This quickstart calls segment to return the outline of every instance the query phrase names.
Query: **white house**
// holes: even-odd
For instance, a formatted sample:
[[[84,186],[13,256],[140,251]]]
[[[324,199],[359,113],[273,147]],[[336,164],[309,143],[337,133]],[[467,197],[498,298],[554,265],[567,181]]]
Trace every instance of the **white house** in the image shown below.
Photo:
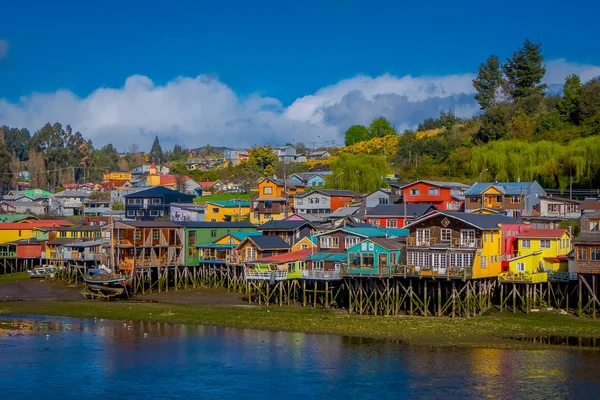
[[[554,196],[539,196],[540,204],[540,216],[547,218],[574,219],[579,219],[581,216],[581,211],[580,207],[581,201],[577,200]]]
[[[67,190],[54,194],[51,199],[50,211],[57,216],[66,216],[81,215],[83,211],[85,201],[90,195],[90,193],[84,191],[71,190]]]

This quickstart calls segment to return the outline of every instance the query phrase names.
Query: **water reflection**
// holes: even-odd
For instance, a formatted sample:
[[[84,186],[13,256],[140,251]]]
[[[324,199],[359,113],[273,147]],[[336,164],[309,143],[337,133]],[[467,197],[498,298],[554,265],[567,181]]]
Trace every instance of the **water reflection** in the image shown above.
[[[302,396],[336,398],[484,398],[595,398],[600,389],[600,358],[595,351],[463,349],[407,347],[401,343],[360,338],[158,323],[121,322],[59,318],[0,318],[0,381],[8,398],[23,397],[35,390],[43,391],[45,397],[69,399],[114,398],[125,392],[128,398],[244,397],[265,399]]]

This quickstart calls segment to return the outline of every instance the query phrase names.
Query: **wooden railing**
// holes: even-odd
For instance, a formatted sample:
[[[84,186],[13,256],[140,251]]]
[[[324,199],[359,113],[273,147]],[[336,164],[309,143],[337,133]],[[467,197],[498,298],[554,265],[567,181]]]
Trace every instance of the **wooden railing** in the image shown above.
[[[342,271],[329,271],[307,270],[302,270],[302,278],[308,279],[321,280],[334,280],[342,278]]]
[[[498,281],[503,282],[514,282],[537,283],[543,283],[548,281],[548,272],[528,273],[519,273],[507,272],[499,275],[498,277]]]
[[[401,265],[394,268],[393,274],[396,276],[413,277],[429,277],[452,278],[459,278],[466,279],[472,277],[472,267],[435,267],[429,266],[407,265]]]
[[[261,271],[249,268],[244,270],[244,276],[246,280],[260,280],[281,281],[287,279],[287,271]]]

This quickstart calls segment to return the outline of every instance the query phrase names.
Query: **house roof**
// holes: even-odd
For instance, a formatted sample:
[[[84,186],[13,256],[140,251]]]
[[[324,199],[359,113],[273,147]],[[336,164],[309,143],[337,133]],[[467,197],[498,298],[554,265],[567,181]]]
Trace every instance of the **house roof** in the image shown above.
[[[502,193],[508,195],[515,195],[520,194],[528,189],[537,182],[533,181],[531,182],[507,182],[485,183],[476,183],[467,189],[465,193],[466,196],[473,195],[477,195],[481,194],[489,188],[492,187],[496,189]]]
[[[153,221],[120,221],[124,224],[136,228],[181,228],[182,224],[177,223],[170,221],[166,221],[157,220]]]
[[[573,239],[572,242],[574,244],[600,244],[600,234],[596,233],[585,232],[581,232],[579,236]]]
[[[401,217],[405,216],[414,217],[412,216],[419,217],[436,208],[431,204],[415,203],[406,203],[404,204],[380,204],[368,210],[367,211],[367,217],[374,216],[378,216]]]
[[[548,200],[552,200],[556,201],[569,203],[576,204],[581,204],[582,202],[581,200],[571,199],[563,197],[557,196],[552,196],[554,195],[550,196],[539,196],[540,199]]]
[[[28,222],[4,223],[0,223],[0,230],[29,230],[39,228],[47,228],[60,226],[71,225],[71,223],[67,221],[59,220],[37,220]]]
[[[313,194],[318,193],[326,196],[337,197],[355,197],[359,195],[351,191],[345,190],[334,190],[318,189],[314,190],[308,191],[293,195],[292,197],[303,198]]]
[[[587,210],[596,211],[600,210],[600,200],[596,199],[584,199],[580,204],[580,210]]]
[[[280,237],[272,235],[274,236],[250,236],[245,239],[240,245],[248,241],[252,242],[255,245],[261,250],[278,249],[289,249],[291,246]]]
[[[90,196],[90,193],[84,191],[76,190],[64,190],[64,191],[54,194],[53,197],[60,197],[58,198],[65,197],[86,197],[86,198]]]
[[[3,201],[3,203],[5,203],[10,206],[15,207],[40,208],[44,208],[45,206],[36,202],[32,201]]]
[[[311,223],[305,220],[297,221],[299,220],[283,220],[279,221],[271,220],[259,226],[258,225],[257,230],[294,230],[299,229],[307,225],[312,227]]]
[[[425,215],[421,218],[407,225],[407,228],[420,223],[428,219],[438,215],[442,215],[459,220],[477,228],[484,230],[491,230],[499,228],[499,224],[525,224],[521,221],[501,214],[480,214],[460,212],[441,211],[437,210]]]
[[[311,254],[311,249],[301,250],[292,252],[284,253],[260,259],[253,261],[255,263],[271,263],[275,264],[306,260]]]
[[[222,228],[236,229],[245,228],[255,228],[255,226],[251,224],[244,222],[221,222],[199,221],[186,221],[184,222],[180,222],[179,224],[187,228],[215,228],[213,229]]]
[[[333,262],[340,261],[345,261],[348,254],[344,253],[338,253],[322,252],[318,252],[313,254],[312,254],[306,259],[309,261],[328,261]]]
[[[399,241],[387,238],[374,238],[370,239],[369,240],[388,250],[400,250],[403,246],[403,244]]]
[[[314,151],[310,153],[311,157],[314,156],[321,156],[327,154],[331,154],[326,150],[320,150],[318,151]]]
[[[99,240],[88,241],[76,243],[73,243],[71,247],[92,247],[110,243],[106,240],[99,239]]]
[[[341,207],[334,211],[328,215],[328,218],[340,218],[344,217],[358,213],[361,209],[361,207]]]
[[[0,214],[0,223],[14,223],[19,222],[30,219],[37,220],[37,217],[34,216],[29,214],[15,213],[10,213],[8,214]]]
[[[314,214],[302,213],[296,213],[292,215],[292,216],[295,215],[301,218],[306,221],[308,221],[312,223],[318,223],[324,221],[323,215]],[[291,216],[289,217],[284,220],[290,220]]]
[[[307,181],[311,179],[316,176],[320,176],[323,177],[328,176],[333,174],[333,171],[324,171],[320,172],[308,172],[296,173],[291,176],[296,176],[303,181]]]
[[[51,240],[50,240],[46,243],[49,245],[57,245],[57,246],[70,244],[80,242],[82,242],[82,239],[76,238],[56,238]]]
[[[235,231],[237,232],[230,232],[229,235],[230,235],[237,239],[241,241],[245,239],[246,237],[251,236],[261,236],[264,234],[261,232],[255,232],[251,231],[243,232],[239,232]]]
[[[395,228],[377,228],[372,226],[368,227],[355,227],[347,226],[345,227],[341,227],[327,232],[321,233],[315,236],[319,237],[320,236],[329,235],[335,232],[340,231],[365,238],[379,238],[404,236],[408,236],[409,231],[405,229]]]
[[[182,199],[186,200],[192,197],[191,195],[187,195],[178,191],[174,190],[164,187],[159,186],[155,186],[150,188],[128,194],[123,197],[128,198],[142,198],[161,197],[166,194],[168,195],[181,196],[179,202]]]
[[[565,233],[569,232],[565,229],[528,229],[520,232],[517,236],[517,238],[558,238],[562,237]]]
[[[210,204],[225,208],[227,208],[249,207],[250,203],[247,201],[241,201],[230,200],[226,201],[207,201],[206,204]]]
[[[212,187],[214,186],[216,182],[214,181],[206,181],[204,182],[197,182],[203,189]]]
[[[422,180],[418,180],[418,181],[406,184],[402,186],[400,186],[400,188],[404,188],[417,184],[421,183],[430,184],[428,185],[444,188],[451,188],[449,189],[456,188],[465,189],[469,188],[469,185],[457,182],[446,182],[436,181]]]

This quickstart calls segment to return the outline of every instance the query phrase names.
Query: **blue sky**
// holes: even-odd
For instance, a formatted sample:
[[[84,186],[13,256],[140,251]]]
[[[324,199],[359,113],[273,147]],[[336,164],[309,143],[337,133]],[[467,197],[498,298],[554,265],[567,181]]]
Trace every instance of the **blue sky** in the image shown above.
[[[366,123],[378,114],[386,114],[400,129],[414,126],[421,118],[438,114],[441,108],[450,108],[466,115],[475,112],[468,83],[479,65],[492,52],[505,59],[527,38],[541,41],[549,69],[548,83],[559,83],[568,71],[595,75],[600,62],[599,2],[505,1],[501,3],[473,2],[420,1],[409,4],[397,1],[357,1],[325,0],[296,2],[268,1],[173,2],[161,1],[94,2],[56,1],[7,2],[2,7],[5,17],[0,27],[0,123],[24,125],[34,131],[42,121],[54,119],[87,133],[100,145],[110,140],[122,148],[128,145],[125,134],[137,142],[158,132],[170,144],[202,145],[209,141],[231,145],[253,134],[255,141],[286,142],[283,137],[339,139],[349,123]],[[110,109],[111,103],[140,106],[122,114]],[[166,123],[156,123],[143,110],[155,115],[154,106]],[[203,117],[189,119],[197,110]],[[195,106],[186,110],[186,99]],[[153,97],[149,104],[142,104],[146,97]]]

